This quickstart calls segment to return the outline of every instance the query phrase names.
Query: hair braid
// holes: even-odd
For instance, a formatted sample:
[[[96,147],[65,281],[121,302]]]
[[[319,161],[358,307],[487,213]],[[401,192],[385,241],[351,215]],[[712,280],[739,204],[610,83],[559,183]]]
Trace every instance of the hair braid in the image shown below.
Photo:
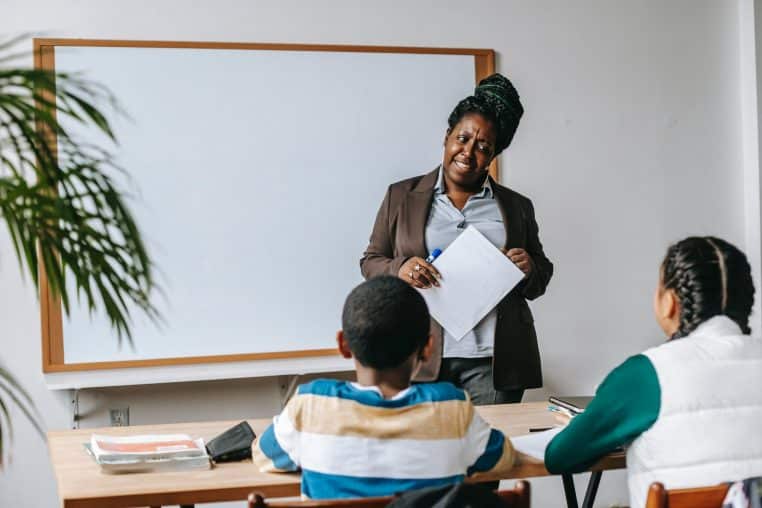
[[[686,251],[678,250],[673,255],[665,266],[665,274],[670,274],[669,278],[665,277],[665,288],[673,289],[677,295],[680,306],[680,321],[676,337],[685,336],[695,329],[705,318],[707,303],[703,297],[701,283],[697,278],[694,271],[695,265],[686,255]]]
[[[680,321],[678,329],[672,338],[678,338],[690,334],[703,322],[716,315],[725,315],[734,320],[745,334],[750,333],[748,321],[753,303],[754,291],[749,263],[742,252],[724,240],[712,237],[690,237],[671,246],[668,250],[662,265],[663,288],[675,290],[680,306]]]
[[[518,93],[509,79],[497,73],[489,76],[480,81],[473,94],[460,101],[448,117],[448,123],[449,129],[453,129],[458,122],[467,114],[478,114],[490,121],[495,129],[496,137],[495,155],[497,155],[510,145],[524,111]]]

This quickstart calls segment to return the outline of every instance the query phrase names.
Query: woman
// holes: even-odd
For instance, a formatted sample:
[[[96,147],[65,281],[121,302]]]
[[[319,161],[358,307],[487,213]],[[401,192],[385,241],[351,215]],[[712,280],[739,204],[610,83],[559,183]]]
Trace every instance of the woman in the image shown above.
[[[424,260],[435,247],[443,250],[469,225],[473,225],[512,260],[526,274],[524,280],[512,291],[465,337],[458,342],[433,321],[432,331],[437,343],[436,353],[416,379],[449,381],[466,390],[475,404],[520,402],[524,389],[542,386],[539,351],[531,312],[526,302],[543,294],[554,268],[543,252],[531,200],[497,183],[487,174],[490,162],[510,144],[523,112],[518,94],[508,79],[498,73],[481,80],[473,95],[463,99],[450,114],[445,138],[443,163],[430,173],[391,184],[378,213],[368,246],[360,263],[365,279],[384,274],[397,276],[414,286],[423,289],[440,284],[437,269]]]
[[[662,482],[668,489],[710,485],[762,475],[762,341],[751,337],[748,321],[753,306],[754,292],[750,267],[743,253],[727,242],[714,237],[690,237],[669,248],[660,270],[660,280],[654,296],[654,310],[657,322],[669,338],[668,342],[630,358],[610,373],[599,387],[595,397],[582,414],[574,418],[567,427],[551,441],[546,450],[545,465],[551,473],[584,471],[600,457],[620,446],[631,444],[627,452],[628,481],[632,508],[644,507],[649,485],[655,481]]]

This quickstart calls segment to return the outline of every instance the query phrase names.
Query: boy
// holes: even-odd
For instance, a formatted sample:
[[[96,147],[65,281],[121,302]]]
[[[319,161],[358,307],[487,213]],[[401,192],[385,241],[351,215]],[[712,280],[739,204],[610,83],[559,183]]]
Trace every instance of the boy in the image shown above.
[[[264,472],[302,470],[302,493],[304,497],[317,499],[390,495],[400,491],[460,482],[469,475],[508,469],[513,465],[513,448],[501,432],[490,428],[476,412],[465,392],[448,383],[410,384],[416,370],[430,356],[429,315],[425,302],[417,291],[396,277],[382,276],[362,283],[349,294],[344,305],[341,330],[337,335],[338,349],[345,358],[354,358],[357,382],[319,379],[301,386],[282,412],[253,445],[253,462]]]

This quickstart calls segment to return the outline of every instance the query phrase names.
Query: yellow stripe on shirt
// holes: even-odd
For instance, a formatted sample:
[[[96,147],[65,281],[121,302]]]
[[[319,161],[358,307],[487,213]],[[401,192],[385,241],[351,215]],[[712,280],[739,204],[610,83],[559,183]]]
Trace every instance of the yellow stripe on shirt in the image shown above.
[[[334,397],[309,394],[295,396],[288,404],[289,417],[296,430],[300,432],[385,439],[415,439],[424,440],[459,439],[465,436],[473,417],[473,405],[467,400],[453,400],[437,402],[428,402],[397,408],[386,408],[370,406],[351,400]]]

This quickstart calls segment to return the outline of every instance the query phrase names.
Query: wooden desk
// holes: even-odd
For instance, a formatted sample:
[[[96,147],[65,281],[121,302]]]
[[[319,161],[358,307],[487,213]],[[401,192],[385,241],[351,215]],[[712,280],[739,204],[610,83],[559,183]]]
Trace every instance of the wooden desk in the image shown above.
[[[48,432],[48,446],[63,508],[105,508],[171,505],[244,500],[254,489],[268,496],[299,496],[300,476],[295,474],[268,474],[259,472],[250,461],[216,465],[212,470],[114,475],[103,474],[83,447],[93,433],[124,435],[167,433],[183,433],[208,440],[238,422],[234,421],[84,429]],[[540,402],[477,407],[479,413],[494,427],[501,430],[508,436],[527,434],[530,427],[554,426],[555,420],[546,408],[548,404]],[[550,475],[541,463],[533,461],[519,464],[501,479],[545,476]],[[591,469],[598,471],[625,468],[624,454],[614,454],[605,458]],[[272,419],[248,420],[257,435],[261,434]]]

